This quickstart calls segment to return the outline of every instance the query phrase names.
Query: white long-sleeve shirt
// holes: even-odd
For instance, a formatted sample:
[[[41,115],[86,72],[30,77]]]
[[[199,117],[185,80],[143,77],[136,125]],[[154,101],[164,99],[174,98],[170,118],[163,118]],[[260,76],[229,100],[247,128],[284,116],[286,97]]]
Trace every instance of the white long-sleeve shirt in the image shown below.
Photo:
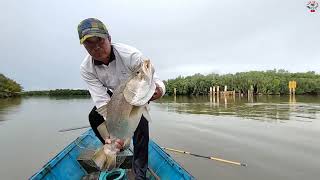
[[[99,108],[106,104],[110,101],[110,97],[107,92],[108,89],[115,90],[119,86],[121,81],[127,80],[135,68],[140,65],[143,61],[143,56],[141,52],[135,48],[130,46],[118,43],[112,43],[112,49],[115,59],[107,65],[104,64],[98,65],[95,64],[93,58],[88,54],[83,61],[80,67],[80,71],[82,79],[87,83],[90,94],[96,107]],[[165,85],[158,77],[155,72],[154,77],[154,81],[162,90],[163,96],[165,93]]]

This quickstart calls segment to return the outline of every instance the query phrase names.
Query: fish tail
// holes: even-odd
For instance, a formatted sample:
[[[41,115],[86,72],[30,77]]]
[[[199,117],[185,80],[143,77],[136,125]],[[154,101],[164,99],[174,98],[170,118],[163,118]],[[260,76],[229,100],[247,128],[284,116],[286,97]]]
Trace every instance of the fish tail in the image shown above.
[[[104,146],[104,152],[106,156],[106,159],[104,164],[103,169],[107,170],[111,170],[115,168],[117,168],[117,152],[114,144],[107,144],[105,145]]]
[[[106,161],[104,166],[104,170],[105,169],[109,171],[114,169],[117,168],[117,161],[116,163],[117,157],[115,153],[109,153],[111,154],[106,154]]]

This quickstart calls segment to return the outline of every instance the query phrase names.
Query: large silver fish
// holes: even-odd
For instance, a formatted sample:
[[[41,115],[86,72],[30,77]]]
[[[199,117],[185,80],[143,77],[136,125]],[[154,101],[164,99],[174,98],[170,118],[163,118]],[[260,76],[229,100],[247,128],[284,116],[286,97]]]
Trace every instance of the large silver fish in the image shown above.
[[[93,157],[93,160],[100,169],[105,169],[110,170],[116,167],[116,158],[117,152],[115,146],[115,139],[122,139],[125,143],[124,147],[128,148],[135,131],[139,123],[141,116],[143,115],[150,119],[150,117],[146,109],[146,105],[151,98],[156,88],[156,86],[153,80],[154,70],[150,60],[144,60],[141,64],[126,81],[120,84],[118,88],[114,91],[110,101],[108,103],[97,110],[105,119],[105,126],[99,126],[98,130],[103,137],[110,135],[111,144],[107,144],[97,151]]]

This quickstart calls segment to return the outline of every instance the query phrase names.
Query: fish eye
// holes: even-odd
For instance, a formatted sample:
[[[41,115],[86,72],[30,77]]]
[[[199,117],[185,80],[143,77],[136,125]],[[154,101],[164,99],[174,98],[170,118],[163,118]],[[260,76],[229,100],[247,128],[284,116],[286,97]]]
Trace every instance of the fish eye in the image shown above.
[[[138,70],[136,74],[139,74],[141,72],[139,71]]]

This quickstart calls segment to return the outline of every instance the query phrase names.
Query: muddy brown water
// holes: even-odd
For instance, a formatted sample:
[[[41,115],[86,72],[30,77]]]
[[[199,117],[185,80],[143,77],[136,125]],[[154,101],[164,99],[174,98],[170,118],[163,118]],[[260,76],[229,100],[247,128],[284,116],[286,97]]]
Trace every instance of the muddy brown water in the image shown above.
[[[267,179],[318,179],[320,175],[320,97],[314,96],[256,96],[251,98],[234,96],[211,98],[206,96],[194,97],[181,97],[166,97],[156,102],[151,103],[151,115],[153,120],[150,124],[150,135],[159,145],[200,154],[249,164],[248,167],[242,167],[187,155],[168,152],[173,158],[198,179]],[[1,145],[0,162],[0,169],[1,179],[26,179],[37,171],[57,153],[85,130],[79,130],[61,133],[57,131],[61,129],[88,125],[87,116],[93,105],[90,98],[49,98],[45,97],[33,98],[0,99],[0,141]]]

